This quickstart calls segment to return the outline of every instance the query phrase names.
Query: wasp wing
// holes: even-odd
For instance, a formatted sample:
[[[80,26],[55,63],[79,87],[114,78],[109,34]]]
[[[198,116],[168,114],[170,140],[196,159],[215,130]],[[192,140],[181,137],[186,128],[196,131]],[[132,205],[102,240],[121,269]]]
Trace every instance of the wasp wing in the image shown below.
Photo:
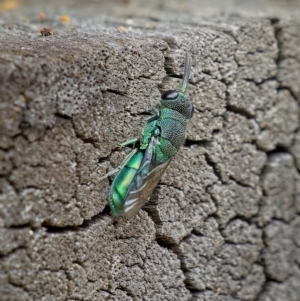
[[[126,198],[124,205],[124,216],[129,219],[133,217],[144,205],[150,196],[161,178],[163,173],[169,164],[172,158],[171,158],[164,163],[159,165],[158,164],[154,153],[154,149],[158,141],[156,137],[151,137],[150,142],[145,152],[145,155],[140,167],[137,172],[135,177],[132,182],[129,188],[127,193]]]

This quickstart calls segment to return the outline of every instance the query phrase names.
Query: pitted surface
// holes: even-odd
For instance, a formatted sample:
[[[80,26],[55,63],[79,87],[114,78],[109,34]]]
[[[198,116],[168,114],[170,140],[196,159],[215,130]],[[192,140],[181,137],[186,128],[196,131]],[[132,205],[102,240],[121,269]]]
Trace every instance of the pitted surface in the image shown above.
[[[224,8],[202,1],[201,12],[191,0],[192,9],[175,0],[162,5],[160,11],[158,0],[151,3],[146,11],[138,0],[113,6],[105,2],[84,5],[66,1],[60,11],[53,4],[37,5],[31,10],[28,0],[21,8],[0,14],[0,295],[3,300],[216,300],[220,301],[261,300],[266,301],[299,300],[300,229],[299,84],[299,22],[296,17],[300,5],[281,2],[265,8],[267,0],[230,8],[230,0],[224,1]],[[163,91],[180,88],[184,57],[187,50],[192,55],[193,63],[190,83],[187,92],[195,107],[195,114],[188,124],[185,145],[172,161],[146,208],[131,220],[113,219],[105,209],[110,181],[98,179],[120,163],[128,150],[118,148],[119,143],[138,136]],[[38,31],[41,27],[52,27],[54,36],[40,37]],[[58,17],[68,11],[71,23],[65,25]],[[48,20],[39,19],[38,14],[43,9]],[[254,17],[255,8],[261,9],[261,18]],[[231,12],[238,12],[240,16],[228,17]],[[105,10],[114,14],[107,18]],[[133,10],[135,4],[140,10]]]

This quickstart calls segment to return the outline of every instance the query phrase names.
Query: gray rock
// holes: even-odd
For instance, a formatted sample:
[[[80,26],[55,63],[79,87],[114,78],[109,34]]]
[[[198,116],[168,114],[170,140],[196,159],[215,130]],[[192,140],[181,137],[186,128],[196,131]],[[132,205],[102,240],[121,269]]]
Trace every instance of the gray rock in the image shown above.
[[[47,1],[24,1],[19,9],[7,11],[5,5],[0,7],[0,300],[100,300],[239,301],[262,300],[266,301],[299,300],[300,264],[300,175],[299,92],[300,68],[299,0],[268,3],[268,1],[244,1],[238,4],[231,0],[216,3],[209,1],[152,1],[147,5],[139,0],[117,2]],[[163,91],[180,87],[184,57],[187,50],[192,56],[193,62],[188,95],[195,105],[195,113],[187,128],[186,144],[174,158],[148,203],[133,219],[113,218],[106,208],[110,179],[98,180],[108,171],[118,166],[129,150],[119,148],[120,143],[138,136]],[[44,27],[53,29],[55,35],[41,36],[38,30]],[[70,21],[61,19],[62,14],[68,14]]]

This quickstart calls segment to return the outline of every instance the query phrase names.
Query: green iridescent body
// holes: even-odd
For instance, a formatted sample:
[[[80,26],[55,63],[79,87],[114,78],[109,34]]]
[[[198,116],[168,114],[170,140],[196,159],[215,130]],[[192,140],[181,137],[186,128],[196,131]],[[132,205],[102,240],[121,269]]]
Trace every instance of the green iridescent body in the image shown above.
[[[140,138],[131,140],[122,144],[123,147],[131,144],[135,146],[134,150],[131,153],[123,162],[119,168],[118,173],[113,181],[109,197],[109,204],[114,216],[119,216],[123,215],[129,219],[136,214],[145,203],[151,194],[171,160],[185,141],[185,132],[188,119],[192,118],[193,110],[193,105],[184,93],[186,89],[189,77],[191,65],[191,59],[188,53],[185,60],[185,70],[183,80],[182,88],[180,92],[174,90],[165,92],[162,96],[160,109],[156,110],[156,115],[150,118],[142,132]]]

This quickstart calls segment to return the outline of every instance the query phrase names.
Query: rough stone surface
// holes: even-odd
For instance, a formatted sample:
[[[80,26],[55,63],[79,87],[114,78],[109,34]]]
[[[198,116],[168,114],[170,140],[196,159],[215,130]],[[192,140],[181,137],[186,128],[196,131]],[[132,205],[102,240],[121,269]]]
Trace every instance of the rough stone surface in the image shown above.
[[[244,1],[239,6],[232,0],[215,3],[211,1],[152,1],[145,8],[144,1],[134,0],[120,2],[40,1],[26,0],[8,12],[7,0],[0,5],[0,300],[135,300],[252,301],[298,301],[300,293],[300,131],[299,127],[300,97],[300,42],[299,1]],[[190,83],[187,93],[195,107],[195,114],[188,126],[185,145],[173,160],[145,208],[131,220],[112,218],[106,206],[111,179],[99,180],[101,176],[118,165],[129,150],[119,148],[119,144],[138,135],[163,91],[180,87],[185,51],[191,54],[193,61]],[[55,35],[41,36],[38,30],[44,27],[53,29]]]

